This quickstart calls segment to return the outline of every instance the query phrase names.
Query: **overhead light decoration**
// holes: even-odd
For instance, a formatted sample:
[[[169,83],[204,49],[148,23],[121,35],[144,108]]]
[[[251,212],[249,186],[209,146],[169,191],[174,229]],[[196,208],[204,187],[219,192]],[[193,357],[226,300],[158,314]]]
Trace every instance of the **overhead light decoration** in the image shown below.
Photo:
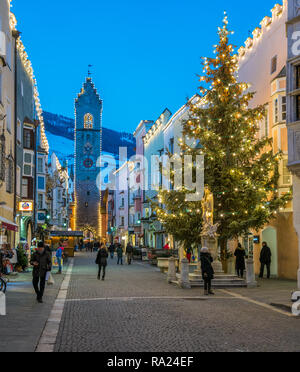
[[[37,85],[37,81],[35,77],[31,61],[29,59],[27,52],[25,51],[25,47],[20,37],[17,40],[16,45],[23,65],[27,73],[33,84],[34,88],[34,98],[36,111],[38,119],[40,124],[41,132],[41,144],[43,149],[49,154],[49,145],[46,134],[42,108],[41,106],[38,89]],[[10,11],[10,27],[12,31],[16,31],[17,21],[15,15]],[[11,5],[11,0],[10,3]]]

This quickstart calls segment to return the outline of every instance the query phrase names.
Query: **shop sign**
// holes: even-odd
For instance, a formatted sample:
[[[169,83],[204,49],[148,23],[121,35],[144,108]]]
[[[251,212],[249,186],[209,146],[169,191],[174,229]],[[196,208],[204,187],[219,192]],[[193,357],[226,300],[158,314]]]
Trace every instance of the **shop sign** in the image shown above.
[[[26,212],[32,212],[33,210],[33,202],[20,202],[19,205],[19,211]]]
[[[46,219],[46,214],[41,212],[39,212],[37,216],[38,217],[38,221],[41,222],[42,221],[43,223]]]

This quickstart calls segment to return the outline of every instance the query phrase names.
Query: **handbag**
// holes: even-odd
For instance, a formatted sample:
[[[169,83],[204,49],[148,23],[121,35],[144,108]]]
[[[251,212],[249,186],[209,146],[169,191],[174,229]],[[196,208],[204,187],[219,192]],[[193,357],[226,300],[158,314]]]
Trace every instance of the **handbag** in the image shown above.
[[[54,279],[51,273],[52,272],[48,272],[47,275],[47,277],[49,273],[49,275],[47,282],[48,285],[54,285],[55,283]]]

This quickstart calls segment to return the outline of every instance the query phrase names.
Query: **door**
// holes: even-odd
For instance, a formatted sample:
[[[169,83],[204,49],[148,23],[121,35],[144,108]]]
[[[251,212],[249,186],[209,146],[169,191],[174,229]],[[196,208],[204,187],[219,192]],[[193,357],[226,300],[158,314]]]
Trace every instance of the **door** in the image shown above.
[[[276,277],[278,276],[278,262],[277,241],[277,232],[275,228],[273,227],[268,227],[263,231],[262,236],[262,242],[266,242],[267,244],[270,248],[272,253],[271,272],[271,276]]]

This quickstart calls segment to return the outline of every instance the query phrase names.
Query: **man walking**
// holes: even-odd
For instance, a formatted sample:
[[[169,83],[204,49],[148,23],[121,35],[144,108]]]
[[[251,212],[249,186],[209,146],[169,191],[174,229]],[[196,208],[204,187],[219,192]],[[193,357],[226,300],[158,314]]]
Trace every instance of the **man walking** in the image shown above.
[[[117,243],[117,250],[116,248],[118,260],[117,262],[118,266],[119,264],[123,265],[123,249],[120,243]]]
[[[33,286],[35,290],[37,296],[37,300],[39,303],[43,303],[43,298],[45,287],[46,280],[46,276],[47,272],[51,271],[51,266],[52,262],[51,257],[49,253],[45,251],[43,241],[38,244],[37,252],[34,253],[31,258],[31,264],[33,267]]]
[[[110,247],[109,245],[109,250],[111,259],[114,259],[115,247],[113,243],[111,243]]]
[[[106,271],[108,254],[106,249],[103,243],[102,243],[97,255],[96,262],[99,268],[98,273],[98,280],[100,280],[101,274],[102,268],[103,270],[102,279],[104,282]]]
[[[261,251],[260,258],[261,268],[259,277],[261,278],[265,277],[264,276],[265,265],[267,268],[267,278],[270,279],[271,273],[270,266],[271,268],[271,259],[272,255],[271,250],[268,246],[266,242],[263,242],[262,246],[263,246]]]
[[[133,247],[129,241],[126,248],[127,259],[128,265],[131,265],[132,260],[133,256]]]
[[[58,273],[58,274],[62,274],[62,265],[63,249],[61,242],[59,246],[59,247],[56,252],[56,257],[58,265],[59,270]]]

